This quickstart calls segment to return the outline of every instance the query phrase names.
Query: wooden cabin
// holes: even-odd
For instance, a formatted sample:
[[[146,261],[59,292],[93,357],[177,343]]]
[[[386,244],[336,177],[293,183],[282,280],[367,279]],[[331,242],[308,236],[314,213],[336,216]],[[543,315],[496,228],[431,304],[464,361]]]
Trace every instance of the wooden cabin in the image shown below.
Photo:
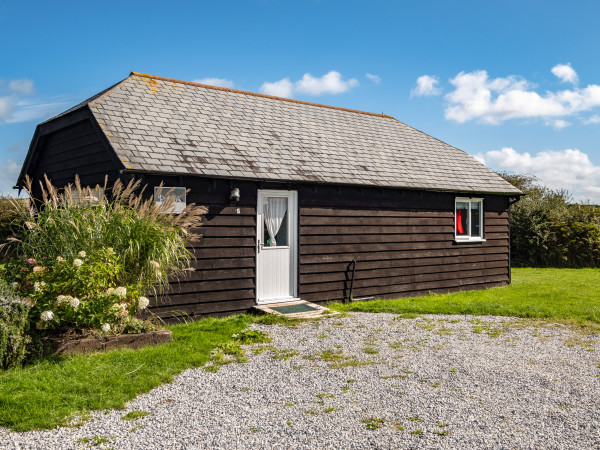
[[[17,185],[22,187],[26,173],[37,180],[46,174],[57,187],[68,184],[78,173],[84,185],[102,184],[106,173],[111,180],[137,178],[151,188],[160,184],[191,189],[181,200],[209,207],[202,230],[203,238],[193,250],[195,271],[184,281],[173,284],[168,298],[153,300],[153,311],[166,319],[181,315],[218,315],[249,311],[254,305],[298,298],[315,302],[367,298],[395,298],[501,286],[510,283],[509,206],[522,193],[466,153],[386,115],[357,111],[131,72],[128,78],[37,127]]]

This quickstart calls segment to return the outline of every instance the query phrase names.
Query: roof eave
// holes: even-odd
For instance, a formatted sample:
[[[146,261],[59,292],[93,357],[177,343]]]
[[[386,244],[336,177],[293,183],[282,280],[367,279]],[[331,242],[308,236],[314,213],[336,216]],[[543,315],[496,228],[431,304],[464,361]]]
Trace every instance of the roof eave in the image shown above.
[[[121,173],[157,175],[164,176],[171,176],[175,177],[182,176],[217,179],[232,180],[240,180],[266,183],[283,184],[297,183],[298,184],[312,184],[328,186],[347,186],[364,188],[396,189],[401,190],[420,191],[450,193],[469,195],[471,196],[480,194],[489,195],[498,195],[510,197],[523,195],[522,191],[518,193],[510,191],[458,190],[454,189],[421,187],[415,186],[400,186],[352,183],[344,183],[315,180],[302,180],[280,179],[253,177],[243,177],[216,175],[211,175],[177,171],[169,172],[149,170],[138,168],[131,168],[125,167]]]

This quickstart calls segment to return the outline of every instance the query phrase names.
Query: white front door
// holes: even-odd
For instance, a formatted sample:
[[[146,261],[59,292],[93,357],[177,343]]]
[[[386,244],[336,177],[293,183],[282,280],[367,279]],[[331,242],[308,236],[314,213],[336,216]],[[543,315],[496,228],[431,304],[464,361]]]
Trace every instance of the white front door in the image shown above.
[[[261,304],[290,300],[296,298],[297,266],[297,191],[259,190],[257,198],[257,265],[256,280],[257,302]]]

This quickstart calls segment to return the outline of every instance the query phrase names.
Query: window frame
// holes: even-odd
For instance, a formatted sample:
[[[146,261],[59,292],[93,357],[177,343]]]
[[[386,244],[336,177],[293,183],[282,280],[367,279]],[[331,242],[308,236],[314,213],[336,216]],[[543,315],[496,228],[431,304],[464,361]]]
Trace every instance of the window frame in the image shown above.
[[[472,242],[485,242],[484,233],[484,218],[485,214],[484,207],[484,198],[478,197],[456,197],[454,207],[454,216],[455,240],[457,243]],[[457,235],[457,224],[456,220],[457,202],[468,203],[468,225],[469,223],[468,235]],[[480,203],[480,215],[479,224],[481,232],[480,231],[480,236],[471,237],[471,210],[472,212],[471,203]]]

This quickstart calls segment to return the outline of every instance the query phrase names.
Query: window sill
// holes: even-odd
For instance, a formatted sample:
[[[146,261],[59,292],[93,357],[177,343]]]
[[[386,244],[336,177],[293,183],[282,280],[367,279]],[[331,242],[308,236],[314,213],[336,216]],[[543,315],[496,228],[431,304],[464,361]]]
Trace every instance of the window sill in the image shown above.
[[[464,238],[456,237],[455,240],[456,243],[473,243],[486,242],[486,239],[482,238]]]

